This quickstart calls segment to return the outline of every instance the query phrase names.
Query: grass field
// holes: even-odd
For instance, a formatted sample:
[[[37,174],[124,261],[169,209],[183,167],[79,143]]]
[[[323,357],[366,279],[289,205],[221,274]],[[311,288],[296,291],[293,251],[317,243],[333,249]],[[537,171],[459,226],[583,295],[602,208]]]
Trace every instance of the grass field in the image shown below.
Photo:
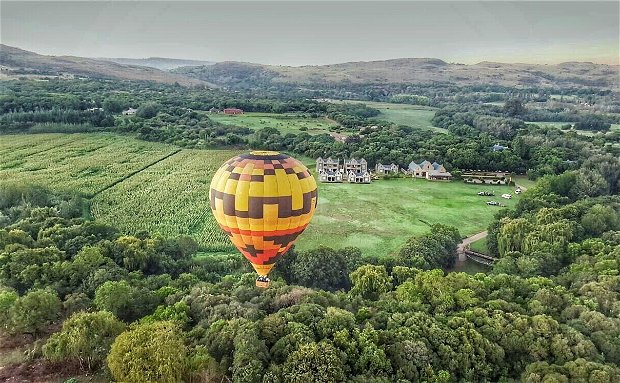
[[[339,103],[361,103],[373,108],[378,109],[381,113],[376,118],[394,123],[399,125],[403,125],[423,129],[427,129],[442,132],[448,131],[442,128],[436,127],[432,125],[431,120],[435,113],[436,108],[416,105],[390,103],[366,101],[350,100],[330,100],[330,102]]]
[[[471,250],[479,253],[486,254],[488,253],[487,244],[487,237],[480,239],[470,244],[470,248]]]
[[[209,114],[209,118],[226,125],[232,125],[249,128],[254,130],[269,127],[278,129],[282,134],[292,133],[296,134],[302,132],[301,128],[307,128],[306,132],[312,135],[324,133],[329,133],[329,129],[338,125],[334,122],[324,118],[314,118],[306,117],[295,114],[256,113],[245,113],[241,115]]]
[[[496,195],[506,192],[511,193],[513,188],[505,186],[483,186],[452,182],[447,183],[408,178],[374,182],[369,185],[335,184],[319,183],[319,203],[314,219],[298,243],[298,249],[308,249],[323,245],[335,247],[355,246],[361,248],[365,254],[385,254],[396,250],[411,236],[426,233],[429,228],[423,221],[430,223],[442,223],[458,227],[462,235],[466,236],[485,230],[495,213],[500,208],[484,204],[489,199],[498,200],[509,206],[514,206],[517,199],[505,200],[498,197],[480,197],[475,194],[482,190],[495,190]]]
[[[239,152],[220,150],[201,150],[179,149],[170,145],[145,142],[126,137],[100,133],[96,134],[50,134],[1,136],[0,152],[10,160],[0,162],[0,179],[42,184],[54,189],[77,191],[91,197],[91,211],[94,217],[114,225],[129,234],[144,230],[169,236],[185,234],[195,237],[202,245],[213,250],[233,249],[220,232],[209,210],[208,193],[211,176],[220,164]],[[334,247],[358,246],[367,254],[384,254],[394,251],[410,236],[426,232],[429,228],[423,221],[457,226],[463,235],[470,235],[485,229],[498,208],[485,205],[486,198],[477,196],[476,192],[482,190],[494,190],[499,193],[512,191],[510,187],[469,185],[459,182],[443,183],[409,178],[374,182],[369,185],[339,184],[319,184],[319,205],[312,223],[297,243],[299,249],[311,249],[323,244]],[[509,206],[515,204],[514,200],[501,200]]]

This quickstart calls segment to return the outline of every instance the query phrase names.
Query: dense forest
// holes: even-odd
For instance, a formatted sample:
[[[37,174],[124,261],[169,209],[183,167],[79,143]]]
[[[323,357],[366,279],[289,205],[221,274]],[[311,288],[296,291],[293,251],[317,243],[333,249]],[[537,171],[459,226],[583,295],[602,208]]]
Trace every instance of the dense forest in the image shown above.
[[[240,256],[201,253],[191,238],[163,238],[146,233],[128,237],[113,227],[82,218],[84,200],[77,196],[54,194],[38,187],[3,184],[0,193],[0,324],[7,335],[35,340],[27,354],[34,360],[41,360],[51,372],[60,365],[69,373],[103,371],[117,381],[207,382],[228,379],[237,382],[450,382],[454,381],[613,382],[620,380],[620,276],[620,198],[613,196],[578,199],[574,173],[546,177],[520,201],[514,211],[501,211],[491,226],[491,246],[501,259],[489,274],[446,273],[441,269],[452,265],[460,235],[455,228],[437,225],[429,229],[431,234],[412,238],[395,254],[378,254],[364,258],[356,248],[337,250],[326,248],[291,253],[278,265],[272,287],[264,292],[254,286],[254,277]],[[0,377],[8,378],[15,370],[0,370]]]

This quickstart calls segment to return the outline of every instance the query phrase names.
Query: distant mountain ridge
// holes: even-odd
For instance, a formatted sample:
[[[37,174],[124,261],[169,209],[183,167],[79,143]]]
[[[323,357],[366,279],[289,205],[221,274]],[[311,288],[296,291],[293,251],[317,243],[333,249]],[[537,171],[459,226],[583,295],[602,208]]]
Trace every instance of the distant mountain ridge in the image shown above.
[[[66,74],[89,77],[127,80],[148,81],[170,84],[178,84],[187,86],[194,85],[206,85],[205,81],[149,67],[125,65],[109,61],[72,56],[53,56],[43,55],[2,44],[0,44],[0,65],[4,67],[6,73],[50,75],[61,75]]]
[[[302,66],[298,67],[266,65],[237,62],[222,62],[207,66],[177,68],[175,72],[225,86],[241,83],[262,82],[264,86],[270,83],[289,83],[303,86],[321,84],[427,84],[438,83],[462,85],[497,85],[513,87],[587,87],[616,90],[620,89],[620,65],[597,64],[582,62],[568,62],[555,65],[483,62],[471,65],[448,63],[440,59],[428,58],[400,58],[380,61],[356,62],[316,66]]]
[[[568,62],[555,65],[483,62],[470,65],[450,63],[434,58],[401,58],[379,61],[357,62],[312,66],[280,66],[231,61],[214,63],[207,61],[175,59],[154,57],[143,59],[111,58],[97,59],[68,56],[47,56],[0,44],[0,65],[21,73],[46,74],[61,74],[65,73],[82,76],[131,80],[144,80],[170,84],[178,83],[182,85],[205,85],[213,87],[246,88],[257,88],[283,84],[319,89],[324,86],[370,85],[375,86],[394,84],[441,84],[466,86],[471,85],[496,85],[508,87],[538,87],[610,89],[616,92],[620,91],[620,65],[597,64],[585,62]],[[170,68],[169,72],[157,68]]]
[[[216,64],[214,63],[216,62],[199,60],[180,59],[157,57],[151,57],[147,58],[95,58],[98,60],[109,61],[124,65],[128,65],[150,67],[166,71],[186,66],[203,66]]]

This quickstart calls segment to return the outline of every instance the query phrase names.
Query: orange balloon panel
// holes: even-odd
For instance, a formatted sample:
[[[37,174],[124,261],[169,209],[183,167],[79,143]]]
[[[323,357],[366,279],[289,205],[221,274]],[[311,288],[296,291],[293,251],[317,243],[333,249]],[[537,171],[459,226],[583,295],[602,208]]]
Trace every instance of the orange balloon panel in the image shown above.
[[[317,186],[315,180],[304,165],[290,156],[276,152],[266,151],[254,151],[230,159],[217,171],[211,183],[210,192],[210,202],[213,213],[220,226],[229,236],[232,242],[251,263],[259,275],[266,275],[275,263],[293,244],[309,223],[315,211],[317,200]]]

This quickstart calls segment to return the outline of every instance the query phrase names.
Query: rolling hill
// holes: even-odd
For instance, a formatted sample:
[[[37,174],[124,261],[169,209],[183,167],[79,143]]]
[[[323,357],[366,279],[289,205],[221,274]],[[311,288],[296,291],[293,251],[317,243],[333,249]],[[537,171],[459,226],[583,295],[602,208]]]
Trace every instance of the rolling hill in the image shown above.
[[[99,60],[114,62],[119,64],[137,66],[150,67],[166,71],[187,66],[199,66],[216,64],[215,62],[196,60],[177,59],[157,57],[150,57],[142,59],[128,58],[96,58]]]
[[[208,66],[178,68],[175,72],[225,86],[231,86],[241,83],[255,83],[263,85],[270,83],[294,84],[302,86],[322,84],[330,85],[359,84],[445,84],[468,85],[497,85],[515,87],[547,87],[578,88],[587,87],[619,90],[618,78],[620,71],[620,66],[579,62],[568,62],[555,65],[529,64],[515,64],[486,62],[470,65],[448,63],[438,59],[426,58],[403,58],[382,61],[356,62],[329,65],[292,67],[288,66],[275,66],[235,62],[223,62]]]
[[[6,45],[0,44],[0,64],[3,68],[2,73],[9,76],[36,75],[56,76],[61,75],[71,75],[98,78],[105,78],[127,80],[140,80],[171,84],[178,83],[186,86],[206,84],[203,80],[188,77],[182,74],[171,73],[154,68],[142,66],[125,65],[109,61],[71,56],[54,56],[42,55]]]

